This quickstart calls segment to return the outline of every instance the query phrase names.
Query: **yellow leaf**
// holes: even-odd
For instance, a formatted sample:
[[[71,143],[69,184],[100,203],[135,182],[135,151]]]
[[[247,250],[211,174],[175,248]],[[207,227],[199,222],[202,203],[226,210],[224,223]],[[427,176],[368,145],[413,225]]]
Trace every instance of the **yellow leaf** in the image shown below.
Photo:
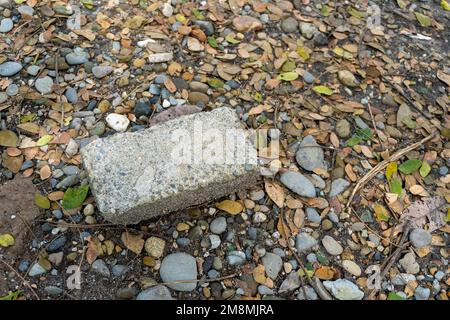
[[[15,241],[13,236],[9,234],[3,234],[1,235],[0,236],[0,246],[4,247],[8,247],[14,245]]]
[[[443,0],[441,0],[441,6],[444,10],[449,11],[450,11],[450,5],[447,1]]]
[[[224,200],[216,205],[217,208],[233,215],[240,214],[238,213],[242,212],[243,208],[242,204],[236,201],[228,200]]]
[[[397,0],[397,3],[400,8],[403,9],[406,7],[406,3],[402,0]]]
[[[297,54],[304,60],[308,60],[310,57],[309,53],[308,53],[304,47],[299,47],[297,50]]]
[[[39,147],[47,145],[49,142],[53,140],[53,136],[49,135],[45,135],[41,137],[37,142],[37,146],[39,146]]]
[[[414,12],[418,21],[423,27],[427,27],[431,26],[431,18],[425,15],[418,12]]]
[[[284,190],[280,185],[267,181],[265,184],[265,189],[270,199],[280,208],[284,206],[285,197]]]
[[[34,197],[35,203],[39,208],[45,209],[49,209],[51,205],[49,200],[47,197],[42,195],[38,192],[36,192]]]
[[[317,86],[313,87],[313,91],[314,91],[321,94],[327,95],[331,95],[333,94],[333,90],[332,90],[326,86],[322,85]]]
[[[388,221],[390,216],[386,208],[382,205],[377,203],[377,204],[374,205],[374,210],[376,215],[376,219],[379,221]]]
[[[386,177],[389,181],[390,180],[393,174],[397,172],[397,163],[395,162],[390,162],[386,168]]]

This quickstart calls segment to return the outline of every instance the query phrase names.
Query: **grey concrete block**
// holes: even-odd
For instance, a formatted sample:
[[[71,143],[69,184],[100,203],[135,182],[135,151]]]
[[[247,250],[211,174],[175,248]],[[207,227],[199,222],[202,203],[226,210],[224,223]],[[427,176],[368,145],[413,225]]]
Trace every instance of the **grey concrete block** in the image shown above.
[[[122,224],[131,224],[160,215],[198,205],[229,194],[248,188],[257,183],[260,172],[255,149],[248,138],[243,138],[243,127],[234,110],[227,108],[219,108],[209,112],[203,112],[184,116],[159,124],[138,132],[117,133],[111,136],[93,141],[81,149],[83,163],[88,175],[91,190],[96,200],[97,206],[106,219],[112,222]]]

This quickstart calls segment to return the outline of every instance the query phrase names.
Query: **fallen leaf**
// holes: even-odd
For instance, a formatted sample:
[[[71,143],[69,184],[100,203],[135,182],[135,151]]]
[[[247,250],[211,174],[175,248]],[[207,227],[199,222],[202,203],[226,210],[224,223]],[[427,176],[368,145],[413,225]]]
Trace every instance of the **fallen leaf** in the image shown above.
[[[231,214],[234,215],[239,214],[243,209],[244,208],[242,204],[239,202],[231,200],[223,200],[223,201],[217,204],[216,207],[221,210]]]
[[[34,201],[35,199],[35,204],[40,208],[45,209],[49,209],[50,207],[50,202],[48,198],[42,195],[38,192],[37,193],[36,191]]]
[[[313,87],[313,91],[314,91],[321,94],[327,95],[331,95],[333,94],[333,90],[332,90],[326,86],[322,85],[317,86]]]
[[[410,174],[417,170],[421,167],[422,163],[422,161],[415,159],[410,159],[401,164],[398,168],[399,171],[405,174]]]
[[[284,189],[278,184],[274,182],[272,182],[266,181],[265,185],[265,189],[270,199],[280,208],[284,207],[285,196]]]
[[[4,247],[8,247],[14,245],[15,241],[13,236],[10,234],[3,234],[1,235],[0,236],[0,246]]]
[[[123,232],[121,236],[121,239],[124,244],[126,248],[138,255],[139,254],[141,253],[144,246],[145,242],[142,238],[144,234],[134,235],[127,232]]]
[[[79,207],[84,201],[85,200],[89,190],[89,185],[88,184],[78,187],[69,187],[66,191],[63,198],[63,205],[64,209],[73,209]]]

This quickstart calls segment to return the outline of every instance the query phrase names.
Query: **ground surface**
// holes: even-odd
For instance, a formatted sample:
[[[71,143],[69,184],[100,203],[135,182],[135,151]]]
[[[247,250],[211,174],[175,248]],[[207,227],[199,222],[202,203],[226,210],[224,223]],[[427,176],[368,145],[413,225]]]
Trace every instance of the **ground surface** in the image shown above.
[[[449,99],[450,87],[448,2],[434,1],[335,1],[168,1],[10,1],[1,0],[0,35],[0,214],[0,296],[20,292],[19,299],[133,299],[146,288],[159,288],[160,295],[149,289],[140,298],[213,299],[304,299],[304,291],[309,299],[426,299],[449,300],[448,227],[450,136]],[[95,209],[95,201],[89,193],[80,207],[63,211],[61,201],[68,187],[77,188],[87,183],[78,150],[93,138],[114,134],[119,129],[105,120],[110,113],[126,115],[128,131],[140,130],[165,109],[171,110],[189,102],[207,111],[223,105],[234,109],[248,128],[280,128],[280,157],[270,163],[281,168],[274,177],[265,177],[255,189],[195,208],[128,227],[108,224]],[[163,271],[166,279],[179,279],[182,275],[200,280],[192,291],[178,291],[171,280],[169,291],[155,285],[162,282]],[[81,268],[81,290],[69,286],[72,264]],[[309,187],[286,174],[289,170],[298,172],[314,183]],[[311,135],[320,147],[310,147],[298,144]],[[171,265],[162,263],[167,255],[184,251],[191,256],[171,256]],[[198,266],[190,272],[172,266],[193,263]],[[366,24],[380,11],[379,24]],[[154,63],[156,53],[165,53],[163,62]],[[31,180],[39,194],[33,203]],[[391,158],[400,149],[400,157]]]

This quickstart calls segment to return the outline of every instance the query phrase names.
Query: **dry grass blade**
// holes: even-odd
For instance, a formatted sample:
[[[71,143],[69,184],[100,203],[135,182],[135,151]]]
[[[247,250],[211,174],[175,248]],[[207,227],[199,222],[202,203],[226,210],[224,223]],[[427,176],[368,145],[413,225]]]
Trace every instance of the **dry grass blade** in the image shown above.
[[[0,258],[0,262],[1,262],[18,276],[23,282],[30,290],[37,299],[38,300],[40,300],[40,298],[36,292],[31,286],[28,281],[21,276],[14,268],[5,261],[1,259]]]

